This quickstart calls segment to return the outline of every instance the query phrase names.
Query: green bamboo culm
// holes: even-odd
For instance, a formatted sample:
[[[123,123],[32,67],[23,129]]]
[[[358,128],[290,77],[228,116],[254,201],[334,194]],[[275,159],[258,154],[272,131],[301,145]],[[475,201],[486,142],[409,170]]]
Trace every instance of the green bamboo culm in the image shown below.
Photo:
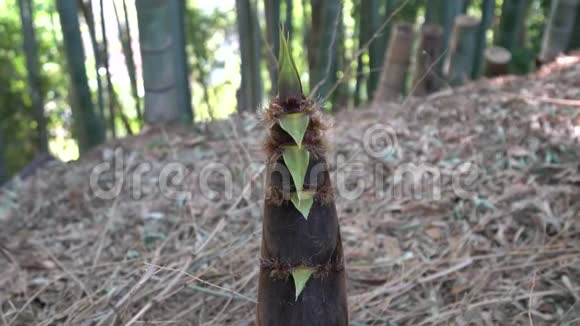
[[[264,119],[271,130],[266,143],[266,153],[268,157],[268,177],[263,222],[260,273],[258,290],[257,325],[273,326],[284,325],[348,325],[348,314],[346,298],[346,279],[344,269],[342,244],[330,178],[324,152],[322,137],[324,126],[317,103],[304,96],[299,75],[284,34],[280,32],[280,47],[278,73],[278,93],[264,112]]]
[[[576,14],[577,9],[580,4],[580,0],[552,0],[550,15],[548,22],[543,35],[542,47],[538,58],[540,62],[545,63],[552,61],[562,52],[566,50],[572,38],[580,38],[580,35],[573,35],[575,19],[576,20],[580,19]]]
[[[58,0],[56,3],[61,25],[65,49],[65,55],[70,76],[71,97],[70,95],[73,120],[73,132],[78,144],[79,150],[81,154],[104,141],[106,136],[104,127],[95,112],[89,87],[85,64],[85,56],[78,17],[78,5],[76,1]]]

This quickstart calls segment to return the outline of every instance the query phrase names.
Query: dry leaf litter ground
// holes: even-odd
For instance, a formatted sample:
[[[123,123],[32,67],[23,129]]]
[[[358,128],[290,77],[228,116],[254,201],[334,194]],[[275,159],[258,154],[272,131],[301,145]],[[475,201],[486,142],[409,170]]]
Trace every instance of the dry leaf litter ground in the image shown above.
[[[357,200],[339,196],[337,202],[347,262],[351,325],[580,325],[580,57],[566,57],[530,76],[483,81],[432,95],[426,99],[411,99],[403,105],[383,104],[335,115],[333,128],[329,133],[332,171],[349,190],[363,189]],[[260,141],[264,132],[256,117],[244,116],[207,125],[205,132],[155,131],[100,147],[78,162],[49,164],[34,175],[0,190],[0,325],[245,325],[253,320],[257,284],[263,175]],[[95,166],[114,157],[117,149],[122,151],[123,164],[118,164],[126,177],[119,195],[111,199],[98,198],[90,185],[89,175]],[[229,199],[223,192],[225,179],[216,173],[208,175],[207,187],[216,191],[212,197],[199,181],[201,172],[221,164],[232,172],[234,188]],[[410,164],[434,168],[442,174],[439,180],[425,178],[412,190],[413,180],[399,172]],[[185,176],[171,175],[169,189],[159,190],[159,175],[163,167],[180,161],[188,168]],[[101,186],[109,186],[120,177],[108,170],[97,179]],[[143,167],[152,169],[140,179],[134,177]],[[396,139],[397,147],[384,149]]]

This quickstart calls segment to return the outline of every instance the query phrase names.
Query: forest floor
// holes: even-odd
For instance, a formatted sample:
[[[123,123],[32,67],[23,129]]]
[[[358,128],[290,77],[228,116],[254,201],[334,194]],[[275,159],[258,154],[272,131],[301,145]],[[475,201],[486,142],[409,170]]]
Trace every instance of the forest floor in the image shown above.
[[[381,104],[333,115],[334,127],[328,132],[330,165],[338,190],[337,201],[347,268],[351,325],[580,325],[580,57],[563,57],[532,75],[485,80],[398,104]],[[260,145],[265,133],[256,116],[246,115],[202,126],[203,132],[154,130],[99,147],[79,161],[65,164],[54,161],[25,180],[16,180],[0,194],[0,325],[246,325],[254,319],[260,242],[264,168]],[[439,178],[413,177],[404,172],[428,171]],[[120,194],[105,192],[116,183]],[[113,170],[104,164],[117,156]],[[209,172],[227,170],[226,176]]]

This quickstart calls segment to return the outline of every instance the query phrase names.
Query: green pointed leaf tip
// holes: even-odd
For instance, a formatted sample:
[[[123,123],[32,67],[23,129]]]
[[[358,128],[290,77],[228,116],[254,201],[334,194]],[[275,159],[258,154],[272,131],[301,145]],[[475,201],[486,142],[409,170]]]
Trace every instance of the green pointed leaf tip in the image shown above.
[[[303,191],[298,193],[291,193],[291,202],[295,207],[303,216],[307,220],[310,211],[313,205],[314,201],[314,193],[312,192]]]
[[[279,69],[278,80],[278,97],[281,99],[286,99],[290,97],[302,97],[302,87],[298,71],[288,46],[288,43],[283,31],[281,29],[280,34],[280,43],[279,64],[278,71]]]
[[[304,136],[310,121],[310,117],[304,113],[293,113],[285,116],[279,120],[279,124],[283,130],[287,132],[294,140],[299,147],[301,147]]]
[[[297,267],[292,270],[292,274],[294,282],[295,288],[295,300],[297,301],[298,298],[302,292],[306,285],[306,284],[312,275],[314,271],[314,269],[309,267],[301,266],[302,267]]]
[[[303,189],[304,181],[310,159],[310,153],[305,149],[300,148],[297,146],[286,146],[283,150],[283,159],[286,166],[289,171],[294,183],[295,187],[297,193],[301,193]]]

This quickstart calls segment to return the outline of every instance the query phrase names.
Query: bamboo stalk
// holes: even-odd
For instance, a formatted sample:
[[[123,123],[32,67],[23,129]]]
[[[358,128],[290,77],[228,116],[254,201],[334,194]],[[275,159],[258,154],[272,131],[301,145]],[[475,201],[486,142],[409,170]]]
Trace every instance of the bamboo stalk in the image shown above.
[[[354,103],[355,107],[359,106],[361,102],[361,95],[362,85],[364,81],[364,73],[363,75],[364,64],[362,59],[363,57],[363,53],[360,53],[357,57],[357,62],[355,80]],[[363,39],[363,30],[361,26],[362,22],[360,18],[359,20],[355,20],[355,32],[359,37],[359,43],[358,45],[359,49],[362,45],[360,40]]]
[[[573,30],[572,31],[572,37],[568,45],[567,50],[570,51],[580,49],[580,5],[578,5],[576,9],[576,17]]]
[[[20,15],[22,24],[23,36],[23,47],[26,59],[27,75],[32,107],[34,111],[35,117],[37,124],[37,144],[41,153],[48,153],[49,151],[47,126],[42,95],[37,40],[34,25],[34,12],[31,0],[19,0]]]
[[[106,118],[105,117],[104,95],[102,81],[99,72],[101,61],[100,47],[99,46],[96,34],[96,29],[93,11],[92,8],[92,1],[90,0],[86,3],[81,1],[80,4],[80,8],[83,15],[87,24],[89,31],[89,35],[91,40],[91,44],[93,52],[95,64],[94,69],[95,69],[97,85],[97,103],[99,111],[99,119],[104,123]]]
[[[241,72],[242,78],[240,87],[237,92],[238,106],[238,111],[253,111],[257,110],[262,100],[262,80],[260,67],[261,55],[261,46],[258,20],[254,1],[246,0],[235,0],[236,6],[237,22],[239,33],[241,64]]]
[[[143,61],[143,81],[145,92],[144,115],[145,122],[149,124],[171,124],[180,123],[184,125],[192,124],[193,114],[191,104],[191,97],[188,79],[188,69],[185,51],[184,26],[184,2],[177,0],[154,1],[150,0],[137,0],[136,4],[138,19],[141,56]]]
[[[136,74],[136,68],[134,60],[134,54],[132,46],[133,40],[129,21],[127,8],[125,0],[122,1],[123,15],[124,19],[122,22],[116,5],[114,2],[114,10],[123,51],[131,85],[131,90],[135,103],[135,110],[140,124],[142,121],[142,113],[139,95],[138,94],[138,90]]]
[[[579,1],[577,0],[553,0],[552,3],[549,21],[544,32],[541,51],[538,58],[541,63],[546,63],[551,61],[554,59],[563,51],[568,47],[571,37],[579,38],[580,35],[572,35],[575,19],[580,19],[575,17]]]
[[[270,93],[273,97],[277,92],[277,60],[276,56],[279,51],[279,40],[278,36],[280,31],[280,0],[264,0],[264,4],[266,20],[266,54],[269,76],[270,74],[271,86]]]
[[[367,84],[368,100],[372,99],[377,88],[380,76],[380,70],[382,58],[385,52],[381,52],[381,47],[378,40],[370,43],[368,48],[369,56],[369,76]],[[367,15],[369,22],[368,26],[369,28],[365,33],[365,37],[363,45],[367,43],[378,30],[381,24],[379,13],[379,0],[368,0],[363,2],[368,4],[368,8],[364,9],[370,11],[370,15]],[[362,19],[365,16],[361,16]],[[362,10],[362,3],[361,8]]]
[[[333,85],[337,79],[336,74],[338,70],[340,50],[339,46],[342,23],[342,3],[337,1],[312,0],[310,5],[311,7],[311,21],[309,33],[308,51],[310,78],[310,87],[312,95],[320,98],[328,98]]]
[[[438,24],[443,28],[442,45],[442,49],[447,49],[449,46],[455,18],[459,15],[463,13],[464,5],[464,0],[428,0],[426,6],[425,23],[430,24]],[[438,75],[443,76],[444,60],[441,60],[436,67]]]
[[[116,116],[114,98],[114,93],[110,69],[109,68],[109,61],[108,40],[104,10],[104,4],[103,0],[100,0],[100,16],[101,30],[103,46],[103,62],[104,66],[107,85],[108,100],[109,118],[109,126],[113,138],[116,138],[117,134],[116,129],[116,122],[115,120]]]
[[[397,0],[385,0],[380,2],[380,4],[383,9],[384,15],[380,19],[379,27],[382,28],[380,35],[372,42],[377,42],[379,47],[378,51],[380,55],[377,69],[379,69],[379,83],[380,81],[380,76],[382,69],[384,65],[385,55],[390,39],[392,28],[392,22],[397,8],[396,4]]]
[[[78,18],[78,9],[76,1],[58,0],[56,3],[58,8],[65,47],[65,51],[71,80],[71,103],[74,125],[73,131],[79,147],[79,150],[82,154],[92,147],[102,142],[105,138],[104,129],[99,120],[95,114],[86,73],[85,60],[85,56]]]
[[[475,53],[475,59],[472,74],[472,79],[476,79],[480,76],[482,69],[483,63],[483,59],[486,47],[486,39],[487,33],[493,21],[494,16],[495,4],[495,0],[483,0],[481,6],[481,22],[477,34],[477,41]]]
[[[525,19],[529,10],[531,2],[530,0],[511,0],[502,2],[501,16],[497,33],[494,32],[495,44],[505,48],[512,53],[517,49],[522,47],[524,39],[523,35],[525,31]]]
[[[285,3],[285,30],[287,31],[288,35],[289,42],[291,42],[293,35],[294,32],[293,27],[293,0],[286,0]]]
[[[5,147],[6,145],[3,140],[3,136],[1,132],[0,133],[0,186],[2,186],[5,181],[8,180],[8,175],[6,167],[6,162]]]

